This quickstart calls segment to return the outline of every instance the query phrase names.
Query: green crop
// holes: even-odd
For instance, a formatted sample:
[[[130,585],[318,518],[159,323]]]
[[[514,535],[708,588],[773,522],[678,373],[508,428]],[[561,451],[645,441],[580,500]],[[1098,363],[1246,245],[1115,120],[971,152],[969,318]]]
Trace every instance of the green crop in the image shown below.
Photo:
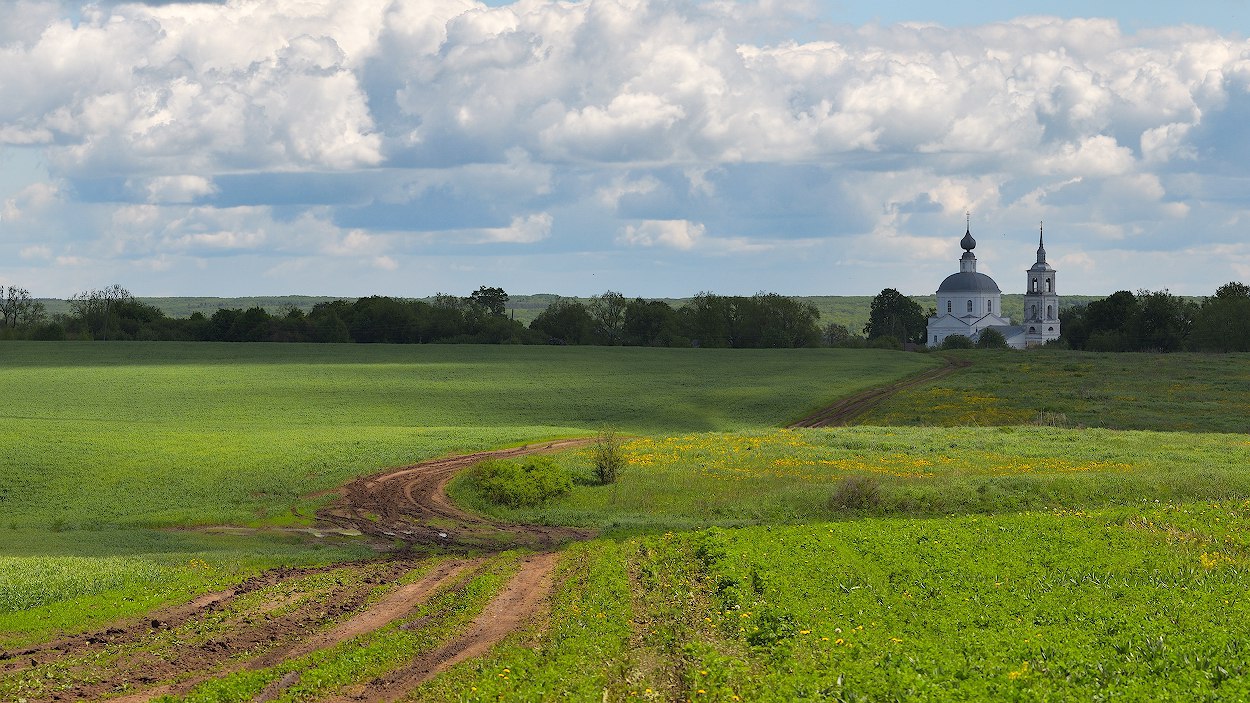
[[[1073,427],[1243,433],[1250,431],[1250,354],[1161,354],[1129,353],[1107,354],[1042,349],[1025,352],[970,351],[957,354],[972,365],[936,382],[901,392],[856,421],[866,425],[967,426],[1039,424]]]
[[[1250,503],[1158,503],[1152,502],[1087,512],[1066,510],[930,519],[893,518],[804,525],[701,530],[636,538],[610,546],[583,546],[568,576],[572,584],[553,599],[551,619],[481,661],[465,663],[419,689],[419,700],[460,701],[599,699],[684,701],[903,700],[1176,700],[1240,701],[1250,695],[1250,662],[1244,644],[1250,634],[1250,539]]]
[[[282,527],[307,525],[329,491],[360,475],[437,456],[564,436],[591,435],[607,424],[628,432],[754,428],[778,425],[847,392],[930,367],[936,359],[890,352],[823,350],[735,350],[438,346],[120,343],[4,343],[0,345],[0,387],[5,388],[0,459],[0,643],[30,640],[56,630],[84,628],[186,598],[260,568],[287,563],[316,563],[362,555],[362,550],[300,535],[226,538],[164,531],[169,527],[228,525]],[[212,572],[186,568],[194,559],[212,566]]]
[[[510,510],[483,499],[463,477],[452,484],[452,494],[466,504],[508,520],[565,523],[621,529],[679,529],[711,524],[730,525],[798,522],[876,514],[927,515],[1134,503],[1144,498],[1180,501],[1250,496],[1250,446],[1244,435],[1065,429],[1025,426],[1021,427],[931,429],[862,427],[744,433],[714,433],[637,438],[624,443],[627,464],[615,484],[600,487],[587,480],[538,508]],[[560,458],[575,474],[589,478],[593,459],[586,448]],[[849,506],[844,498],[849,482],[863,478],[870,483],[872,495]]]

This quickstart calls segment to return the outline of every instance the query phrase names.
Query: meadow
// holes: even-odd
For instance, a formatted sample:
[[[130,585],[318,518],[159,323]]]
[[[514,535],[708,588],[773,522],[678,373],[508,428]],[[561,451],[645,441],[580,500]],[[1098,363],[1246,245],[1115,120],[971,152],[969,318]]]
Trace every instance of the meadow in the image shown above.
[[[617,428],[628,461],[616,484],[594,485],[588,450],[562,452],[555,462],[579,479],[570,492],[533,508],[506,508],[488,503],[466,474],[452,483],[453,498],[474,509],[509,520],[597,526],[602,537],[563,549],[549,614],[486,654],[455,666],[412,692],[409,701],[649,700],[664,701],[1244,700],[1249,697],[1250,445],[1243,430],[1246,356],[1089,355],[1051,352],[971,354],[972,367],[887,401],[857,427],[811,430],[778,429],[833,398],[937,365],[941,357],[878,351],[787,351],[259,345],[1,345],[0,382],[11,391],[0,463],[0,648],[86,628],[225,586],[265,566],[368,559],[359,541],[274,531],[303,526],[327,490],[356,475],[443,454]],[[520,553],[506,552],[486,559],[461,581],[400,620],[345,643],[267,668],[222,674],[169,701],[249,701],[276,682],[293,681],[273,701],[338,700],[465,628],[516,569]],[[109,667],[106,659],[41,666],[0,680],[0,699],[42,696]],[[263,594],[192,632],[155,631],[135,657],[209,640],[230,619],[276,615]],[[342,578],[330,572],[287,586],[304,600],[329,593]],[[265,528],[247,536],[167,529],[216,524]],[[396,584],[373,584],[378,597]]]
[[[973,363],[953,376],[898,394],[856,421],[863,425],[976,426],[1010,425],[1040,422],[1061,426],[1176,431],[1250,433],[1250,354],[1159,354],[1137,353],[1107,354],[1040,349],[1024,354],[1002,351],[955,352],[957,356]]]
[[[1140,504],[1144,500],[1226,500],[1250,495],[1250,443],[1244,435],[1141,431],[1077,430],[1026,425],[980,428],[859,427],[743,433],[708,433],[631,439],[622,446],[629,465],[614,485],[596,485],[590,480],[592,455],[588,448],[562,456],[565,467],[579,480],[570,493],[535,507],[513,508],[489,503],[478,491],[471,475],[463,474],[452,483],[450,493],[462,503],[506,521],[580,525],[606,529],[610,535],[646,531],[839,520],[869,516],[933,516]]]
[[[6,390],[0,452],[0,644],[39,637],[60,627],[86,627],[202,591],[265,566],[367,556],[367,547],[324,540],[307,546],[297,535],[241,538],[168,531],[163,528],[207,526],[300,527],[326,498],[318,495],[357,476],[435,456],[592,433],[605,424],[644,434],[675,426],[687,431],[751,429],[784,422],[850,391],[928,368],[938,360],[899,353],[804,350],[793,353],[767,351],[344,345],[9,343],[0,345],[0,386]]]

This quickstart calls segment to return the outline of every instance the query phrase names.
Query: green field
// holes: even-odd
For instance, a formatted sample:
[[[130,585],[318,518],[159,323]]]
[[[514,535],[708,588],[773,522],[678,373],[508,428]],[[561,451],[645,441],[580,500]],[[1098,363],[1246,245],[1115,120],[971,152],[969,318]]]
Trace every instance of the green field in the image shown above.
[[[508,508],[487,503],[466,473],[453,484],[451,494],[465,504],[508,521],[585,525],[617,532],[824,521],[876,515],[932,516],[1139,504],[1143,500],[1227,500],[1250,495],[1250,443],[1244,435],[1060,429],[1030,426],[991,428],[952,428],[939,433],[927,428],[862,427],[758,433],[711,433],[636,439],[624,444],[630,467],[617,483],[606,486],[590,485],[591,459],[589,450],[569,453],[562,459],[571,472],[585,479],[567,495],[532,508]]]
[[[1024,354],[1009,352],[957,352],[972,365],[958,374],[896,395],[858,421],[867,425],[982,426],[1043,422],[1060,426],[1179,431],[1250,433],[1250,354],[1103,354],[1045,349]]]
[[[1250,600],[1250,443],[1246,436],[1248,356],[1090,355],[1048,351],[968,354],[973,366],[889,400],[852,428],[789,431],[778,428],[835,398],[940,364],[942,357],[873,350],[702,350],[595,348],[16,343],[0,345],[0,386],[7,390],[0,478],[0,648],[93,627],[230,584],[266,566],[368,559],[368,549],[349,537],[314,539],[298,531],[329,490],[356,476],[434,456],[617,428],[628,463],[615,485],[593,485],[587,449],[557,455],[556,465],[580,478],[571,492],[531,508],[490,505],[467,475],[454,481],[451,494],[469,507],[507,519],[599,527],[603,537],[564,549],[549,617],[424,684],[408,700],[890,701],[1243,700],[1250,696]],[[279,665],[221,676],[197,686],[185,701],[246,701],[297,670],[303,674],[274,701],[310,701],[343,696],[464,629],[516,569],[517,552],[488,557],[459,585],[377,632]],[[0,700],[43,695],[110,666],[104,660],[43,666],[0,678]],[[213,637],[211,622],[205,631],[153,635],[143,657]],[[315,576],[301,582],[298,598],[326,597],[345,577]],[[167,528],[223,524],[264,528],[255,534],[218,534]],[[259,596],[215,624],[272,614]]]
[[[590,433],[607,424],[632,432],[754,429],[784,422],[848,392],[929,367],[938,360],[912,354],[829,350],[765,351],[445,346],[13,343],[0,345],[0,386],[7,391],[0,442],[0,644],[82,621],[83,627],[179,598],[263,566],[343,558],[343,550],[366,551],[349,545],[292,545],[159,531],[161,527],[218,525],[299,526],[325,498],[312,497],[359,475],[440,455]],[[193,560],[212,569],[186,568]]]
[[[814,525],[683,532],[588,545],[569,557],[569,584],[558,596],[548,630],[528,641],[520,636],[482,661],[465,665],[425,686],[412,700],[475,701],[574,699],[635,700],[754,701],[1024,701],[1099,700],[1241,701],[1250,695],[1250,664],[1245,645],[1250,607],[1249,503],[1154,504],[1086,512],[1065,510],[937,519],[866,519]]]

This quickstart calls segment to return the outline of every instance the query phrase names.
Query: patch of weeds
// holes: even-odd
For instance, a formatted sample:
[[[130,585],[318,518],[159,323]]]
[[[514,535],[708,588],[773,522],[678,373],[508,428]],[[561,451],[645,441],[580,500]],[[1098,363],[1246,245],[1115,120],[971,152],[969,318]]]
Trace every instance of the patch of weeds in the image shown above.
[[[837,482],[833,492],[826,503],[831,510],[847,510],[860,511],[872,509],[878,507],[881,499],[880,482],[876,477],[868,475],[850,475]]]

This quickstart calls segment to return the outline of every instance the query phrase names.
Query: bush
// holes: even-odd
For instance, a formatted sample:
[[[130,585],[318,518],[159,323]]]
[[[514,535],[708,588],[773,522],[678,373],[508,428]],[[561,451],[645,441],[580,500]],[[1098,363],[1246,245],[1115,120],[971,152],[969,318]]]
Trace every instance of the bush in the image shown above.
[[[592,448],[595,478],[599,484],[604,485],[613,483],[617,480],[620,470],[625,466],[626,461],[619,437],[611,430],[603,430],[599,434]]]
[[[851,475],[840,480],[837,484],[833,493],[828,500],[828,507],[834,510],[864,510],[877,507],[880,502],[880,482],[875,476],[861,475]]]
[[[66,332],[63,326],[57,323],[53,322],[36,327],[31,333],[31,339],[37,341],[66,341]]]
[[[1010,349],[1004,336],[1000,331],[991,328],[982,330],[979,335],[976,346],[981,349]]]
[[[972,349],[975,345],[969,337],[963,335],[953,334],[946,337],[941,344],[941,348],[946,350],[961,349]]]
[[[522,462],[503,460],[489,460],[478,463],[473,470],[472,477],[478,489],[490,502],[515,508],[540,505],[550,498],[568,492],[572,487],[573,480],[571,472],[559,465],[551,457],[540,456],[528,458]]]

